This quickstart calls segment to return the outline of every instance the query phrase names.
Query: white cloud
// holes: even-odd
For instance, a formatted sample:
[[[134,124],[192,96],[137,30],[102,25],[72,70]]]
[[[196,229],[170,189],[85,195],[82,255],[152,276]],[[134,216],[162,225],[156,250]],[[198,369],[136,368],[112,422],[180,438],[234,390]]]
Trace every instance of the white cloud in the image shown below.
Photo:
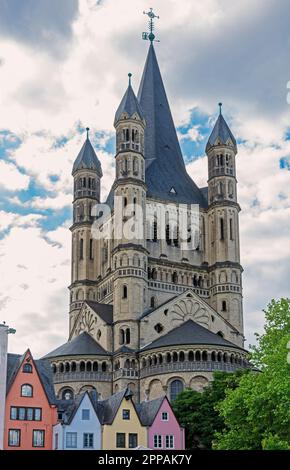
[[[26,175],[20,172],[18,168],[12,163],[7,162],[3,160],[0,160],[0,186],[6,190],[11,191],[17,191],[27,189],[29,185],[30,178]]]

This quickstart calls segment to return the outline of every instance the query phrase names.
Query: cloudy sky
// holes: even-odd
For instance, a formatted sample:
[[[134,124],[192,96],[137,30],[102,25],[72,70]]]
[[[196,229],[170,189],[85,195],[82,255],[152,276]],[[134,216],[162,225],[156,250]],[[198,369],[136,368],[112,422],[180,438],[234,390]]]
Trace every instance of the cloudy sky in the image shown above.
[[[271,299],[290,295],[290,106],[287,102],[287,94],[290,90],[290,1],[283,0],[143,0],[0,0],[0,320],[17,329],[17,334],[10,338],[10,351],[22,353],[28,346],[37,357],[56,347],[67,339],[68,325],[68,286],[70,282],[70,233],[72,189],[71,166],[83,142],[85,126],[91,127],[91,138],[103,167],[103,198],[107,193],[114,176],[114,141],[113,116],[127,85],[127,72],[133,73],[133,85],[137,91],[149,44],[141,40],[141,33],[147,29],[147,18],[141,13],[153,6],[160,18],[156,27],[160,41],[155,47],[189,173],[199,185],[206,186],[207,162],[204,155],[205,143],[216,116],[218,102],[222,100],[225,115],[239,143],[237,166],[239,189],[242,264],[244,268],[244,298],[245,332],[249,343],[254,342],[254,331],[261,331],[263,320],[262,310]]]

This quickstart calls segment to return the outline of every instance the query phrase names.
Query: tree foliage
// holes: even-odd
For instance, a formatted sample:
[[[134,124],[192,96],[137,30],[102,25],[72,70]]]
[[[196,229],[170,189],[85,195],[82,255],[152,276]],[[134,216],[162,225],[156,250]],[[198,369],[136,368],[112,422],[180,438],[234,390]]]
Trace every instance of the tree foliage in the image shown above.
[[[224,420],[225,428],[221,431],[217,431],[213,448],[225,450],[262,449],[290,449],[290,365],[287,359],[290,339],[290,299],[283,299],[279,301],[272,301],[265,312],[265,326],[263,335],[257,335],[257,346],[252,348],[251,361],[260,367],[260,372],[253,372],[243,375],[236,390],[227,390],[225,399],[217,405],[216,409]]]
[[[290,450],[290,299],[281,299],[270,303],[265,311],[265,324],[263,334],[257,336],[257,345],[251,348],[250,361],[255,366],[253,370],[239,371],[235,373],[215,373],[213,382],[202,393],[191,390],[186,390],[178,395],[173,404],[175,413],[181,424],[185,427],[187,448],[199,448],[227,450]]]

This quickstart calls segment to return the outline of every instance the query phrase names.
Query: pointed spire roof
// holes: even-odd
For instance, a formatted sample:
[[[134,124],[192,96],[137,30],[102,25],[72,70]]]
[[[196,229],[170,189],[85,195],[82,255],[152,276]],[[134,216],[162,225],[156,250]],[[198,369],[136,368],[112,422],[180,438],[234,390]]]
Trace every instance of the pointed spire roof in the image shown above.
[[[72,175],[74,175],[77,170],[85,169],[92,170],[96,171],[99,176],[102,177],[102,173],[101,164],[98,158],[90,141],[88,133],[89,129],[87,127],[87,137],[75,161],[73,166]]]
[[[132,116],[136,113],[137,113],[140,119],[143,120],[144,116],[139,103],[131,85],[131,78],[132,74],[128,73],[129,78],[129,82],[128,87],[115,114],[114,125],[119,121],[122,115],[122,114],[126,113],[128,117],[128,118],[132,118]]]
[[[138,93],[138,99],[144,114],[146,123],[145,143],[146,174],[145,179],[147,187],[147,195],[150,197],[157,197],[164,200],[182,203],[196,203],[204,207],[207,205],[203,195],[187,173],[182,155],[168,101],[159,68],[153,44],[151,44],[148,53]]]
[[[218,118],[212,131],[208,140],[206,147],[206,151],[207,151],[212,147],[216,145],[217,145],[217,141],[226,146],[230,139],[232,143],[235,148],[236,148],[236,141],[223,116],[222,113],[221,109],[222,105],[223,104],[219,103],[220,110]]]

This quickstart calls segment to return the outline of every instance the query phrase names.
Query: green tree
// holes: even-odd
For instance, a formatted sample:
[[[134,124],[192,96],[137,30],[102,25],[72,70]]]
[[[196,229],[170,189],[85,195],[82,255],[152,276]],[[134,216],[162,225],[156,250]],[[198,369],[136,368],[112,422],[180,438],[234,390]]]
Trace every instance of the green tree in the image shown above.
[[[239,381],[239,386],[234,389],[227,389],[224,400],[217,404],[215,408],[219,415],[224,421],[224,430],[217,430],[213,447],[220,450],[273,449],[288,449],[290,445],[290,367],[288,353],[290,337],[290,299],[282,299],[278,301],[272,301],[265,312],[265,322],[264,333],[257,336],[257,346],[252,348],[251,357],[252,363],[259,367],[259,371],[244,374]]]
[[[186,448],[192,449],[197,448],[211,449],[214,436],[216,431],[221,431],[224,427],[224,420],[215,409],[216,405],[225,398],[227,388],[232,390],[237,387],[243,372],[239,371],[235,373],[218,372],[214,373],[214,379],[203,393],[188,389],[179,394],[173,404],[174,411],[181,425],[185,427],[186,443]]]

